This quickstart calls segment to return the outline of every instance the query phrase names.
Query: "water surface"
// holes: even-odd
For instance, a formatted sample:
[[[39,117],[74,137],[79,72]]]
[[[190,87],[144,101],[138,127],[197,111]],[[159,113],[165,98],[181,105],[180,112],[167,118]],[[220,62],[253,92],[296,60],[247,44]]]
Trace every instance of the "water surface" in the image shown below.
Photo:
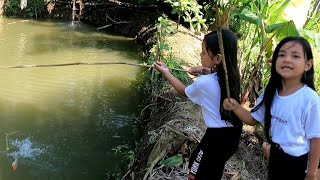
[[[142,69],[136,66],[120,65],[91,65],[89,66],[74,66],[39,68],[0,69],[0,180],[20,180],[69,179],[73,180],[103,179],[127,165],[125,154],[133,148],[136,136],[137,125],[131,115],[138,113],[139,99],[134,90],[130,85]],[[91,28],[82,24],[80,28],[73,28],[69,22],[47,22],[23,21],[19,19],[12,19],[0,18],[0,66],[11,66],[33,64],[53,64],[83,62],[122,62],[139,63],[141,59],[134,41],[128,38],[98,32]],[[12,170],[12,163],[17,158],[17,170]]]

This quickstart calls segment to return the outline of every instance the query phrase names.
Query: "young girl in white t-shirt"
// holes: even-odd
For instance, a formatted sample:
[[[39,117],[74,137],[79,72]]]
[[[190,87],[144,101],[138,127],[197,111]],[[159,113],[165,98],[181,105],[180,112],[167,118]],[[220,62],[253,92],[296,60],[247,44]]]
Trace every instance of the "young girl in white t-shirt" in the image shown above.
[[[316,180],[320,156],[320,102],[319,97],[315,90],[314,83],[314,78],[313,57],[311,48],[309,44],[304,38],[298,37],[287,37],[282,40],[275,49],[272,59],[271,76],[266,88],[257,100],[257,104],[250,112],[244,108],[240,106],[238,102],[233,99],[225,99],[223,105],[226,110],[232,111],[245,123],[249,125],[254,125],[260,122],[264,124],[266,137],[271,144],[268,173],[268,180],[280,180],[284,179],[293,180]]]
[[[222,176],[225,163],[235,152],[238,146],[243,123],[232,113],[225,111],[222,106],[223,101],[227,96],[224,71],[221,61],[221,56],[218,41],[218,36],[216,32],[211,32],[205,36],[202,45],[201,59],[202,67],[195,67],[190,70],[191,75],[196,73],[207,74],[199,77],[192,84],[187,87],[171,74],[164,64],[159,62],[154,65],[155,69],[159,71],[180,94],[188,97],[193,103],[197,104],[201,107],[202,113],[207,129],[200,143],[191,155],[189,162],[189,180],[219,180]],[[222,30],[223,45],[225,52],[225,57],[228,73],[231,97],[239,101],[240,88],[240,84],[239,80],[240,76],[237,64],[237,39],[233,32],[229,30]]]

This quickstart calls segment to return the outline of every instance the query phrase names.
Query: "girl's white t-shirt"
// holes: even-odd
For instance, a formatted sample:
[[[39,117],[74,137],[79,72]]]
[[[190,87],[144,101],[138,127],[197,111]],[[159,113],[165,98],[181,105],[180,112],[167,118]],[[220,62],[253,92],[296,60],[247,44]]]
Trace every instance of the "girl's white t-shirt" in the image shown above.
[[[229,127],[233,127],[233,125],[232,124],[221,119],[220,112],[220,105],[221,91],[220,86],[218,81],[218,77],[217,73],[213,73],[208,75],[203,75],[199,77],[190,85],[185,88],[185,92],[188,98],[194,103],[200,106],[202,111],[203,118],[207,127],[216,128]]]
[[[270,135],[273,142],[279,144],[286,153],[296,157],[308,153],[310,149],[310,139],[315,138],[320,138],[320,102],[319,97],[315,91],[305,85],[305,86],[300,89],[294,93],[290,95],[286,96],[280,96],[276,91],[271,108],[271,120]],[[251,113],[252,117],[256,120],[264,124],[265,108],[263,104],[257,111]],[[257,104],[260,103],[263,97],[263,92],[258,99]]]

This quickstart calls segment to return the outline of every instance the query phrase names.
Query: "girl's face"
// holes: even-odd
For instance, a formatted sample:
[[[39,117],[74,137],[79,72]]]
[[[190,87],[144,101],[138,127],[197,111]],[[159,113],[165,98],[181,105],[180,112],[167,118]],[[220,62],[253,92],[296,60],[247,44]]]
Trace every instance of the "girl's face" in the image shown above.
[[[200,54],[201,59],[201,63],[203,67],[206,67],[210,68],[215,66],[221,62],[221,60],[220,55],[215,55],[213,54],[209,51],[207,51],[206,45],[204,41],[202,43],[202,52]]]
[[[302,47],[299,43],[293,42],[286,42],[280,49],[277,60],[276,61],[276,70],[279,75],[285,80],[296,79],[301,80],[301,78],[305,71],[308,71],[312,66],[312,60],[307,61],[307,60]]]

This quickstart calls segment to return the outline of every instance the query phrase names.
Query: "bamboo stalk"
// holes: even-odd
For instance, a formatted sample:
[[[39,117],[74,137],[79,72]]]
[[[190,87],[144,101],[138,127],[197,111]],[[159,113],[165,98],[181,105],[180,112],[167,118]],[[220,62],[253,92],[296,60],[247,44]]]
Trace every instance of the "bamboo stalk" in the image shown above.
[[[53,64],[49,64],[31,65],[26,65],[8,66],[0,66],[0,69],[15,68],[33,68],[48,67],[52,67],[69,66],[86,65],[104,65],[121,64],[126,65],[137,66],[144,67],[153,68],[153,65],[142,64],[138,64],[123,62],[95,62],[91,63],[83,62],[76,62],[74,63]],[[166,67],[169,69],[184,72],[190,72],[187,70],[174,68]]]
[[[224,49],[222,36],[221,25],[221,19],[219,9],[217,3],[215,8],[216,12],[216,23],[218,39],[219,43],[219,47],[221,55],[222,63],[224,71],[225,77],[226,88],[228,100],[230,97],[229,82],[228,77],[228,73],[226,65]]]
[[[221,53],[220,51],[221,55],[222,63],[224,71],[225,78],[226,88],[228,100],[230,97],[229,83],[228,76],[228,71],[226,66],[225,57],[223,43],[221,28],[219,26],[217,32],[218,36],[219,46]]]

